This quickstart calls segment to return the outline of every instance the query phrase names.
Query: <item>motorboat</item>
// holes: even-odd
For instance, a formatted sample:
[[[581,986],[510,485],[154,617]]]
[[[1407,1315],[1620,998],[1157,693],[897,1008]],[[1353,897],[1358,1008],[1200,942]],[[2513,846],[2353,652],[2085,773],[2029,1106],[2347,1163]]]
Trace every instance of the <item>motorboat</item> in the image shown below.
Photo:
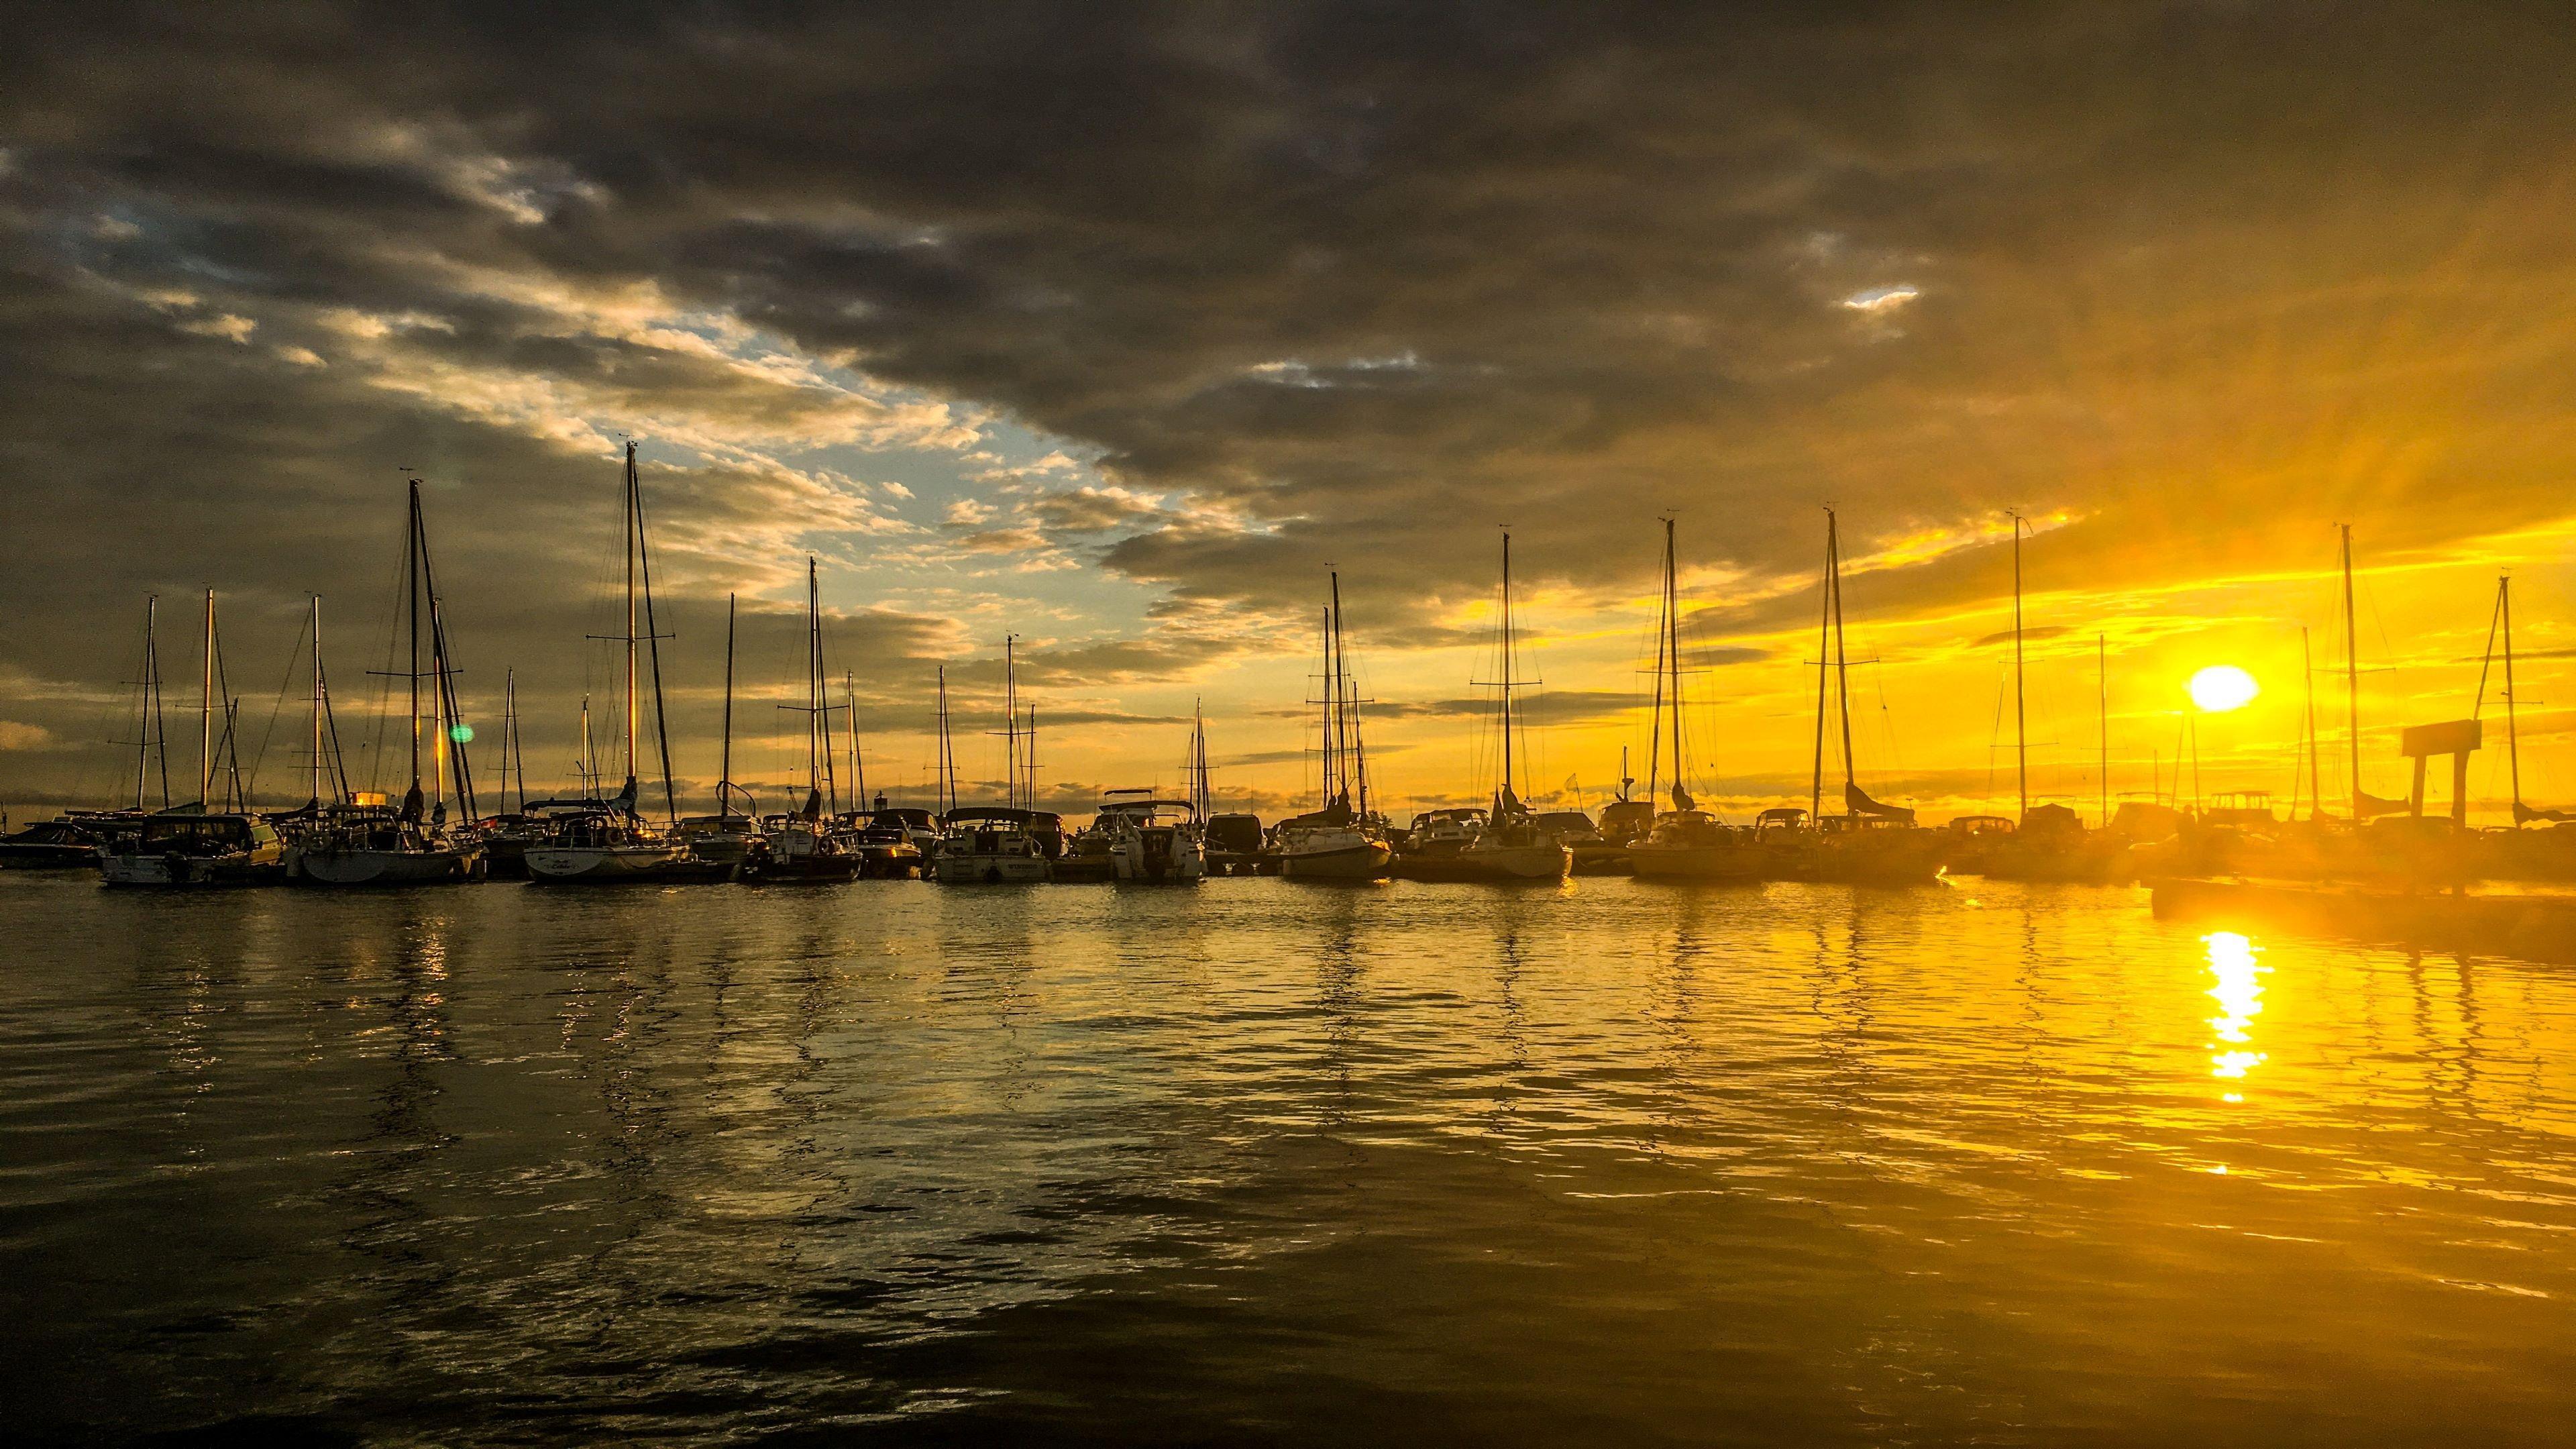
[[[764,821],[762,846],[744,861],[743,879],[764,883],[830,883],[857,879],[865,862],[853,836],[835,818],[822,814],[819,796],[809,798],[807,812],[793,816],[773,816]]]
[[[1573,873],[1579,875],[1603,875],[1623,873],[1628,869],[1626,843],[1614,844],[1603,838],[1591,816],[1582,810],[1540,812],[1536,818],[1540,826],[1555,833],[1570,851]]]
[[[947,812],[942,821],[943,830],[932,858],[932,878],[944,884],[1008,884],[1045,882],[1052,877],[1052,863],[1036,829],[1035,812],[1013,807],[961,807]]]
[[[1466,878],[1507,883],[1561,881],[1572,872],[1573,854],[1557,833],[1520,805],[1506,788],[1498,798],[1491,820],[1454,856],[1455,866]]]
[[[152,815],[134,835],[117,841],[99,862],[106,885],[117,887],[196,887],[282,884],[286,877],[285,844],[274,827],[261,817],[249,813],[185,813]]]
[[[1395,848],[1394,872],[1400,879],[1433,880],[1465,878],[1456,871],[1455,857],[1486,826],[1487,812],[1481,807],[1448,807],[1416,813]]]
[[[930,849],[936,844],[937,830],[929,811],[915,808],[888,808],[880,795],[877,809],[850,813],[842,821],[862,859],[862,875],[871,878],[910,879],[920,877],[926,870]]]
[[[0,869],[31,870],[75,870],[95,867],[101,859],[106,838],[99,832],[66,817],[31,825],[17,832],[0,837]]]
[[[1095,827],[1104,833],[1118,881],[1136,883],[1191,883],[1207,875],[1205,839],[1198,811],[1189,802],[1157,798],[1151,790],[1123,789],[1104,792]]]
[[[1628,853],[1634,874],[1641,879],[1759,881],[1766,873],[1767,853],[1755,838],[1756,832],[1728,825],[1709,812],[1688,806],[1689,794],[1676,787],[1677,808],[1660,814],[1648,837],[1631,845]]]

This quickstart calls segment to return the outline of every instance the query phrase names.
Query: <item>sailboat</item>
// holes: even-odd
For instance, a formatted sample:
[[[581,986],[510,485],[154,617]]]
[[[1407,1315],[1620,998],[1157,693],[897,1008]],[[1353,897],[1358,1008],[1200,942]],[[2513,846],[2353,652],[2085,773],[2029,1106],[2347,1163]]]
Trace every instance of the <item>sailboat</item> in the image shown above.
[[[1394,857],[1383,817],[1371,812],[1354,677],[1350,674],[1343,636],[1343,616],[1336,571],[1330,575],[1330,602],[1324,617],[1323,642],[1325,688],[1321,702],[1321,800],[1316,810],[1277,823],[1272,834],[1282,874],[1295,879],[1379,880],[1389,875]]]
[[[683,818],[677,827],[693,853],[703,859],[739,864],[766,849],[767,841],[757,815],[756,800],[732,779],[730,771],[734,692],[736,625],[736,598],[729,592],[720,754],[720,769],[716,793],[718,809],[714,815]],[[738,802],[750,808],[736,808]]]
[[[2021,543],[2030,526],[2021,514],[2011,515],[2013,580],[2013,665],[2016,781],[2019,810],[2010,831],[1978,834],[1975,855],[1955,862],[1962,870],[1992,878],[2041,882],[2110,883],[2133,875],[2127,841],[2104,831],[2087,831],[2074,809],[2056,803],[2030,804],[2027,760],[2024,615]]]
[[[639,812],[637,758],[640,718],[638,642],[651,642],[654,673],[654,702],[667,814],[676,819],[658,669],[658,632],[653,625],[650,574],[635,444],[629,440],[624,451],[623,497],[625,594],[623,634],[608,637],[624,642],[625,779],[616,799],[563,809],[550,815],[548,837],[525,852],[531,882],[549,884],[693,883],[730,879],[736,871],[732,863],[699,859],[676,832],[647,822]],[[638,618],[639,580],[644,614]]]
[[[2576,809],[2531,807],[2522,797],[2519,767],[2518,717],[2509,576],[2500,577],[2491,625],[2487,659],[2482,665],[2479,692],[2481,706],[2497,638],[2501,636],[2509,786],[2511,797],[2508,829],[2485,832],[2487,874],[2511,878],[2565,879],[2576,875],[2576,830],[2563,828],[2576,822]]]
[[[205,591],[201,688],[199,792],[195,804],[145,817],[135,831],[115,837],[99,862],[105,884],[120,887],[178,887],[279,884],[286,878],[285,842],[271,823],[246,808],[237,757],[228,755],[226,811],[210,809],[218,772],[219,750],[231,750],[234,705],[222,680],[215,592]],[[227,727],[219,740],[213,724],[219,698]]]
[[[946,884],[1020,884],[1050,880],[1053,863],[1037,832],[1037,812],[1019,807],[1019,722],[1016,688],[1015,635],[1005,638],[1005,733],[1009,740],[1005,771],[1005,803],[1000,806],[963,807],[956,804],[955,763],[944,675],[941,669],[938,700],[938,733],[941,770],[946,781],[949,808],[941,815],[941,833],[931,858],[932,878]]]
[[[1657,642],[1656,693],[1651,739],[1648,796],[1651,800],[1660,781],[1664,746],[1669,735],[1673,767],[1669,795],[1670,810],[1659,812],[1646,838],[1631,842],[1628,855],[1633,872],[1641,878],[1751,881],[1764,875],[1767,855],[1749,832],[1736,829],[1700,807],[1687,787],[1681,666],[1679,656],[1679,614],[1675,520],[1666,520]]]
[[[1869,884],[1929,884],[1939,877],[1945,842],[1940,834],[1917,826],[1912,808],[1878,802],[1858,785],[1848,690],[1848,661],[1840,568],[1838,515],[1827,507],[1827,551],[1818,661],[1819,672],[1810,811],[1817,832],[1812,853],[1804,863],[1818,879]],[[1836,816],[1822,811],[1822,798],[1829,704],[1839,727],[1843,811]]]
[[[825,680],[817,560],[808,555],[807,704],[779,706],[807,716],[808,793],[799,811],[768,819],[764,844],[748,859],[745,877],[756,881],[825,883],[855,879],[864,859],[839,824],[836,809],[837,783],[832,776],[831,705]]]
[[[1496,682],[1500,769],[1490,808],[1480,828],[1456,852],[1450,863],[1459,877],[1505,883],[1561,881],[1571,872],[1571,852],[1556,832],[1543,826],[1516,792],[1515,747],[1519,725],[1514,712],[1518,644],[1510,568],[1510,534],[1503,533],[1497,644],[1501,678]]]
[[[289,876],[299,884],[346,887],[451,883],[480,878],[481,843],[468,831],[450,830],[447,817],[448,780],[452,763],[463,821],[475,819],[470,775],[457,733],[447,723],[455,715],[451,667],[428,548],[418,480],[409,485],[405,551],[405,613],[411,647],[407,676],[411,779],[399,808],[351,803],[337,790],[330,805],[319,808],[315,826],[289,853]],[[315,662],[312,723],[316,756],[314,795],[320,801],[322,740],[329,709],[326,680],[321,670],[319,598],[314,600]],[[421,682],[425,676],[432,684],[430,709],[433,791],[423,795]],[[427,676],[420,666],[425,621],[431,656]]]

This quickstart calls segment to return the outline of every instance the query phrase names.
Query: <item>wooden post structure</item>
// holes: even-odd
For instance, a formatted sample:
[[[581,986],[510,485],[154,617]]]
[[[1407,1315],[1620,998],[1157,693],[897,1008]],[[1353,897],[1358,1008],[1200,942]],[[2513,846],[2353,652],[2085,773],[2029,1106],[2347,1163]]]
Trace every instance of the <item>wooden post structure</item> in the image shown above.
[[[2410,803],[2410,816],[2420,819],[2424,814],[2428,757],[2447,754],[2452,766],[2450,817],[2455,826],[2465,827],[2467,819],[2469,755],[2482,745],[2482,725],[2476,718],[2410,727],[2401,732],[2401,751],[2413,764]]]

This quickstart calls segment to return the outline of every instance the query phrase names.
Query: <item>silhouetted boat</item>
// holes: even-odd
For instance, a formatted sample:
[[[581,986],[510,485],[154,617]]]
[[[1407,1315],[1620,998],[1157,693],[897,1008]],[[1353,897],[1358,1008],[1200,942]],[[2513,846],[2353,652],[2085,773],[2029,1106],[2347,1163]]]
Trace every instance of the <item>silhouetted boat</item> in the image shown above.
[[[1644,838],[1631,841],[1626,854],[1632,871],[1640,878],[1752,881],[1763,876],[1767,858],[1750,831],[1739,830],[1699,807],[1687,786],[1679,631],[1677,552],[1674,521],[1666,518],[1657,643],[1656,680],[1648,794],[1651,800],[1662,771],[1663,748],[1669,731],[1672,756],[1670,809],[1658,813]]]
[[[2014,712],[2016,739],[2016,775],[2019,812],[2012,831],[1979,842],[1975,870],[1991,878],[2041,882],[2106,883],[2129,878],[2131,871],[2127,841],[2087,830],[2072,808],[2050,803],[2034,808],[2030,802],[2027,759],[2021,542],[2027,522],[2018,514],[2012,515]]]
[[[1517,639],[1510,564],[1510,534],[1502,537],[1498,649],[1501,677],[1494,686],[1498,691],[1497,719],[1501,766],[1490,811],[1483,826],[1456,854],[1455,865],[1470,878],[1502,883],[1561,881],[1571,870],[1571,853],[1555,833],[1543,827],[1514,790],[1516,729],[1513,694],[1517,686]]]
[[[67,818],[37,823],[0,838],[0,869],[33,870],[74,870],[94,867],[99,863],[105,843],[102,835]]]
[[[1800,878],[1873,885],[1927,884],[1939,879],[1946,841],[1940,833],[1918,826],[1913,809],[1876,800],[1859,786],[1848,692],[1848,658],[1845,635],[1837,514],[1827,508],[1828,533],[1822,607],[1820,613],[1819,673],[1809,820],[1812,835],[1802,835],[1774,817],[1772,833],[1762,842],[1773,869]],[[1821,807],[1829,708],[1839,724],[1843,812],[1829,816]],[[1756,834],[1764,834],[1763,822],[1757,818]]]
[[[1378,880],[1390,875],[1394,856],[1385,819],[1371,809],[1356,689],[1343,641],[1341,603],[1336,572],[1330,575],[1330,602],[1324,618],[1323,645],[1325,690],[1320,705],[1321,771],[1319,808],[1277,823],[1270,839],[1282,874],[1292,878],[1334,880]]]
[[[313,663],[314,813],[311,823],[287,852],[288,877],[295,883],[320,887],[395,886],[457,883],[479,878],[481,845],[471,832],[452,832],[447,825],[448,782],[452,763],[462,821],[476,818],[468,762],[451,721],[457,720],[448,643],[428,547],[418,479],[409,484],[406,522],[404,615],[408,629],[407,703],[411,777],[399,808],[357,805],[336,790],[332,805],[320,804],[328,699],[320,636],[320,599],[312,600]],[[432,683],[429,714],[433,791],[424,795],[421,769],[422,717],[420,686],[425,677]],[[430,651],[430,671],[421,670],[424,622]]]
[[[649,642],[653,664],[654,704],[668,819],[676,827],[677,814],[671,779],[658,664],[659,630],[654,626],[649,559],[634,442],[627,443],[624,456],[625,590],[624,633],[614,637],[624,643],[625,781],[617,798],[550,815],[547,837],[524,853],[531,882],[554,885],[677,884],[724,881],[736,875],[734,864],[696,857],[676,831],[646,823],[638,809],[637,754],[640,714],[637,644]],[[640,582],[643,616],[637,616]]]
[[[191,887],[277,885],[286,879],[285,843],[273,826],[255,814],[184,811],[151,816],[133,836],[121,840],[100,860],[104,882],[111,887]]]
[[[761,822],[758,843],[744,859],[743,879],[759,883],[835,883],[857,879],[865,862],[854,840],[826,801],[826,790],[838,791],[829,771],[834,752],[830,729],[830,706],[824,674],[817,560],[808,555],[807,704],[781,707],[804,713],[807,722],[808,792],[801,809],[791,815],[771,816]]]

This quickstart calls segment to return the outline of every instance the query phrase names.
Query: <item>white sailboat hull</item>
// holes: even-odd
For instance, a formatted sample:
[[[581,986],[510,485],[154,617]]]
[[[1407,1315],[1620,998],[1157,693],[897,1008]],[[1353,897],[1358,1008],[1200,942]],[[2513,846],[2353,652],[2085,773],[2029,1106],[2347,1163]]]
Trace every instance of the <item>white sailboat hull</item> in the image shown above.
[[[937,856],[932,871],[935,880],[949,884],[1013,884],[1046,882],[1051,876],[1050,862],[1044,856],[994,853],[954,853]]]
[[[637,845],[629,846],[531,848],[525,856],[532,881],[603,883],[652,880],[691,860],[688,850],[683,846]]]
[[[474,877],[480,849],[458,848],[422,851],[355,849],[299,848],[290,855],[290,879],[307,884],[326,886],[404,885],[465,881]]]
[[[1540,844],[1492,847],[1471,845],[1459,851],[1455,860],[1464,872],[1488,878],[1506,880],[1544,880],[1565,878],[1571,871],[1571,851],[1560,842],[1551,840]]]
[[[1282,874],[1293,879],[1377,880],[1390,874],[1393,852],[1384,841],[1355,837],[1346,843],[1284,849],[1279,856]]]
[[[1764,876],[1769,859],[1759,847],[1728,844],[1662,846],[1640,841],[1629,848],[1629,860],[1634,875],[1643,878],[1754,881]]]

